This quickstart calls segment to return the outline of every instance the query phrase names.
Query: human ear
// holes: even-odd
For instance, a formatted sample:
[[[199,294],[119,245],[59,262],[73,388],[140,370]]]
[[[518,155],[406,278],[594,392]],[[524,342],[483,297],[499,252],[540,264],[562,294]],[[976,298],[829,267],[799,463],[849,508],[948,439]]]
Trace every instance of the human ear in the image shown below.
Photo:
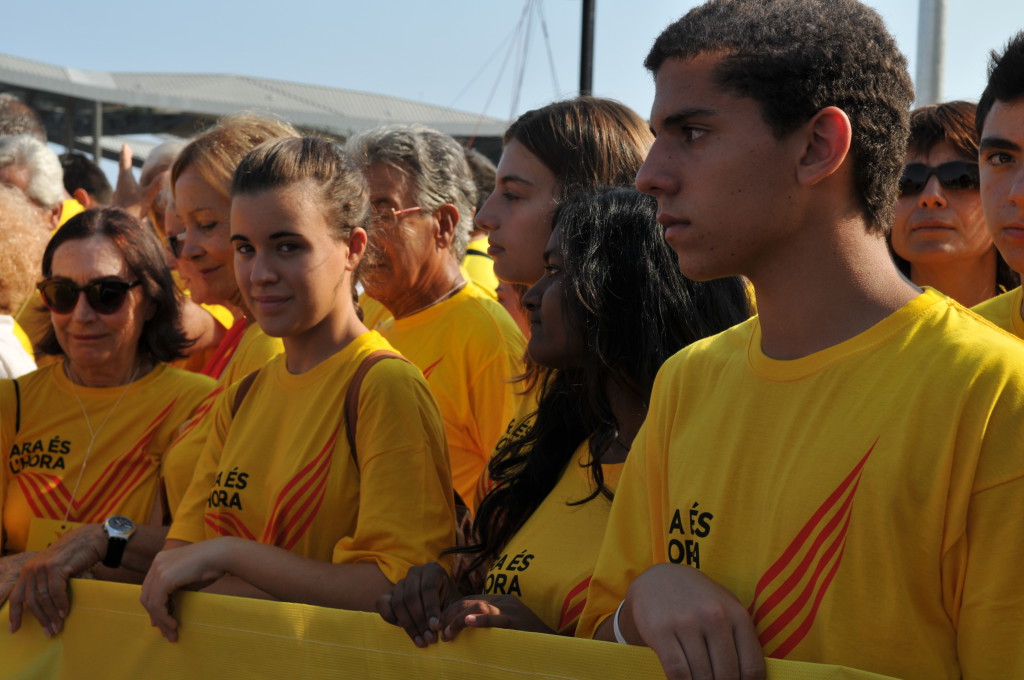
[[[438,230],[436,236],[436,245],[438,249],[445,249],[450,247],[454,240],[460,219],[460,214],[457,208],[451,204],[444,204],[435,211],[434,215],[438,224]]]
[[[89,209],[95,206],[95,204],[88,193],[85,189],[80,188],[74,190],[72,193],[72,197],[80,203],[85,209]]]
[[[368,240],[367,234],[364,229],[356,227],[350,232],[348,242],[348,253],[347,257],[346,270],[353,271],[358,265],[365,254]]]
[[[797,180],[805,186],[811,186],[834,174],[848,158],[852,137],[852,126],[846,113],[837,107],[831,106],[822,109],[809,120],[802,128],[801,142],[804,146],[797,169]]]

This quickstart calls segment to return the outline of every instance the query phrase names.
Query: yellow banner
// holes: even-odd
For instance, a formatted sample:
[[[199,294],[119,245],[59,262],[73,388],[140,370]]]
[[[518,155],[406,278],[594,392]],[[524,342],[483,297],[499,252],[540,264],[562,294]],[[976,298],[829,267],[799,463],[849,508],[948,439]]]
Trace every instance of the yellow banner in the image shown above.
[[[179,643],[168,643],[149,623],[148,616],[139,603],[139,586],[76,580],[72,582],[73,607],[62,634],[49,640],[31,616],[17,634],[6,633],[7,607],[0,609],[0,676],[6,680],[134,680],[141,677],[156,680],[245,678],[249,680],[300,677],[308,680],[354,678],[369,680],[479,678],[507,680],[590,678],[663,678],[656,656],[646,648],[501,630],[465,631],[457,640],[418,650],[400,629],[386,624],[374,614],[185,592],[176,605],[182,619]],[[843,668],[768,659],[768,680],[887,680],[882,676]]]

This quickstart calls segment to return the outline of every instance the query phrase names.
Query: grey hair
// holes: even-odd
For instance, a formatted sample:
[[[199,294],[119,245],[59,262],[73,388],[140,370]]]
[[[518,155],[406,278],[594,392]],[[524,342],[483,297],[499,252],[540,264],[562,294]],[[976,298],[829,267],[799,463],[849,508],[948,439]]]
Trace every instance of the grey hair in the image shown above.
[[[64,201],[65,191],[63,184],[63,170],[57,155],[41,141],[28,134],[17,135],[0,137],[0,168],[15,165],[27,168],[29,172],[29,180],[25,193],[30,199],[47,209],[54,209]]]
[[[466,252],[473,223],[473,213],[476,197],[476,188],[461,145],[450,136],[422,125],[388,125],[359,133],[348,140],[346,149],[362,170],[374,164],[385,164],[403,173],[412,180],[417,204],[426,209],[434,210],[444,204],[454,205],[458,211],[460,218],[455,230],[451,251],[457,261],[461,261]]]
[[[188,143],[187,139],[165,141],[150,150],[142,166],[140,174],[140,184],[146,184],[148,176],[164,170],[169,171],[179,153]]]

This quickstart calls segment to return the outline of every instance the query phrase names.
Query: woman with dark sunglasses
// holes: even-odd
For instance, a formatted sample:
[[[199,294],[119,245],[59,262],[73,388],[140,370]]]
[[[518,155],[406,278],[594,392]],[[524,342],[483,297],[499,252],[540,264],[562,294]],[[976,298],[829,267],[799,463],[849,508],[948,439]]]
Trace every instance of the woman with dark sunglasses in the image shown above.
[[[985,226],[980,197],[978,167],[978,135],[974,123],[975,105],[963,100],[918,108],[911,115],[911,127],[906,164],[900,183],[900,195],[891,236],[891,245],[901,269],[915,284],[935,288],[969,308],[1017,285],[1017,276],[1000,257]]]
[[[4,557],[0,562],[0,603],[6,598],[31,552],[46,546],[59,536],[82,523],[98,526],[113,516],[126,517],[128,524],[148,522],[152,516],[162,458],[182,422],[186,421],[215,384],[210,378],[170,367],[165,363],[181,357],[188,342],[180,326],[179,300],[159,241],[126,212],[111,208],[87,211],[71,219],[50,239],[42,258],[43,281],[37,286],[50,313],[51,328],[39,346],[41,352],[58,357],[58,361],[16,380],[0,380],[0,515]],[[18,588],[32,588],[35,595],[49,596],[49,580],[23,580]]]

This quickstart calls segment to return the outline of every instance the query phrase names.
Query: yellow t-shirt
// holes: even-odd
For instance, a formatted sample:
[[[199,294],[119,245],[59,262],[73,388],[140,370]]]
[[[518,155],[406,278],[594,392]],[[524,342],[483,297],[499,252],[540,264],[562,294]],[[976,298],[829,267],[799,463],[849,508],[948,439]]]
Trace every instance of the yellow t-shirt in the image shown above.
[[[390,313],[381,303],[362,292],[359,297],[359,304],[363,312],[363,322],[366,327],[371,330],[377,330],[383,323],[392,323],[392,317]]]
[[[485,236],[469,243],[466,253],[460,265],[460,271],[465,279],[476,284],[493,299],[497,301],[497,291],[498,281],[493,269],[493,260],[487,253],[489,245],[489,239]]]
[[[1021,316],[1022,288],[1018,286],[1012,290],[985,301],[971,308],[973,312],[1020,338],[1024,338],[1024,320]]]
[[[257,323],[249,323],[244,332],[233,354],[217,382],[228,385],[240,380],[252,372],[260,368],[279,355],[283,354],[284,350],[283,341],[279,338],[268,336]]]
[[[5,550],[17,552],[25,549],[30,521],[34,517],[96,523],[113,514],[121,514],[141,523],[148,520],[156,490],[159,461],[180,424],[186,420],[215,383],[208,378],[160,364],[147,375],[128,386],[93,388],[70,384],[60,362],[18,378],[20,393],[20,428],[13,381],[0,380],[0,451],[3,457],[0,484]],[[90,424],[97,437],[87,460],[83,459],[90,443]],[[82,412],[83,405],[88,415],[88,423]]]
[[[766,656],[840,665],[900,678],[1024,678],[1024,583],[1019,576],[1024,552],[1020,529],[1024,504],[1024,345],[939,294],[930,289],[854,339],[791,362],[770,359],[762,351],[757,317],[679,352],[658,373],[648,416],[624,468],[578,634],[587,637],[620,604],[630,583],[648,566],[666,561],[691,565],[730,590],[751,613]]]
[[[217,381],[217,387],[197,409],[195,415],[171,444],[164,459],[161,471],[168,507],[173,517],[182,498],[191,481],[208,436],[212,420],[204,416],[212,408],[214,399],[227,387],[240,380],[283,353],[283,345],[280,339],[267,336],[256,323],[247,326],[227,364]]]
[[[582,505],[568,505],[589,496],[594,488],[589,468],[584,467],[590,460],[589,444],[585,441],[579,447],[554,488],[519,530],[513,536],[493,564],[486,578],[484,593],[515,595],[549,627],[563,635],[572,635],[586,601],[588,587],[607,524],[611,501],[601,495]],[[623,464],[602,465],[605,485],[614,490]]]
[[[518,407],[520,398],[511,380],[521,372],[525,340],[508,313],[475,284],[468,284],[451,298],[411,316],[384,324],[379,331],[396,349],[422,370],[438,403],[446,430],[455,489],[467,503],[471,504],[478,479],[495,445]]]
[[[179,428],[179,432],[169,445],[161,462],[160,474],[167,506],[173,519],[177,514],[177,509],[196,471],[196,465],[205,446],[210,430],[212,419],[206,417],[218,398],[229,385],[218,381],[215,387],[198,405],[189,421]]]
[[[376,332],[362,334],[340,352],[303,374],[289,374],[282,355],[263,367],[232,420],[231,412],[237,384],[221,393],[207,418],[213,418],[208,442],[169,533],[169,538],[193,542],[224,535],[239,536],[284,548],[313,559],[338,563],[375,562],[392,583],[403,578],[410,566],[436,560],[454,541],[454,506],[442,424],[435,403],[419,370],[405,362],[388,358],[370,369],[361,385],[356,433],[358,469],[352,459],[345,430],[344,401],[348,384],[361,361],[374,350],[391,348]]]
[[[487,463],[510,441],[523,436],[532,423],[537,410],[537,399],[539,395],[539,388],[521,395],[515,414],[508,424],[502,435],[496,443]],[[473,507],[478,507],[484,496],[494,488],[496,482],[490,477],[489,468],[485,465],[480,474],[474,489],[473,502]],[[521,387],[523,383],[517,383],[516,386]]]
[[[63,201],[61,214],[59,220],[59,226],[62,226],[73,217],[78,214],[84,212],[85,209],[80,202],[73,198],[70,198]]]

